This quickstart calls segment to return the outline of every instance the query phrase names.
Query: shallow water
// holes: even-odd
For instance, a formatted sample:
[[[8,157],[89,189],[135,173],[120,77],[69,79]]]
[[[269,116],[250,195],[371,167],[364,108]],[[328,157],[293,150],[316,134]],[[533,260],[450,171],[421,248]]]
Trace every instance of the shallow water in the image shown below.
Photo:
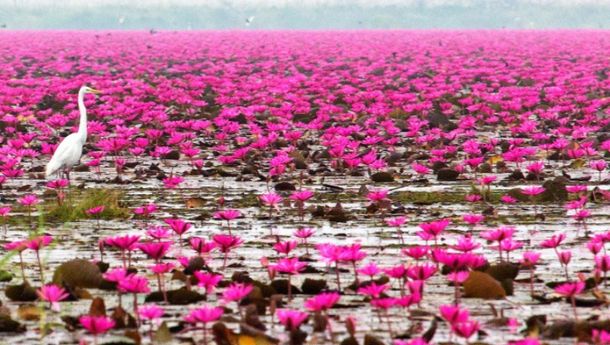
[[[263,182],[243,182],[230,178],[207,178],[188,176],[181,191],[159,191],[159,183],[154,180],[124,184],[100,183],[91,181],[93,173],[74,173],[74,182],[77,186],[85,179],[84,188],[117,188],[125,191],[124,202],[131,207],[154,201],[161,209],[155,215],[156,220],[175,215],[191,220],[205,211],[212,212],[222,184],[228,207],[239,202],[243,195],[264,192],[268,186]],[[309,241],[310,245],[330,242],[338,244],[361,243],[368,256],[381,267],[396,265],[399,261],[407,263],[407,258],[399,256],[398,237],[394,230],[380,224],[380,216],[365,215],[364,208],[368,203],[363,196],[357,194],[361,185],[373,186],[365,176],[343,179],[339,176],[328,176],[324,182],[346,188],[340,195],[350,199],[342,204],[346,211],[356,218],[345,223],[334,223],[308,217],[304,223],[316,229],[316,233]],[[259,261],[262,256],[275,257],[271,247],[275,240],[270,234],[288,237],[299,224],[293,211],[283,206],[281,218],[267,219],[265,210],[254,207],[238,207],[245,216],[232,224],[233,231],[244,239],[245,243],[229,257],[231,266],[224,273],[227,278],[235,271],[247,270],[254,279],[265,281],[267,276]],[[48,277],[57,265],[72,258],[100,259],[95,245],[100,238],[121,234],[138,232],[142,222],[134,219],[126,221],[102,220],[98,232],[95,220],[85,220],[64,224],[45,224],[44,231],[53,235],[57,241],[53,247],[43,252]],[[565,212],[561,204],[538,204],[538,212],[547,215],[546,220],[533,223],[529,217],[533,216],[533,205],[495,205],[499,216],[503,216],[518,230],[514,239],[524,241],[526,248],[532,243],[537,243],[555,232],[568,230],[568,240],[563,249],[575,248],[582,245],[582,239],[576,238],[576,224],[563,216]],[[545,314],[552,320],[572,317],[570,305],[564,302],[541,305],[531,301],[527,284],[515,283],[515,295],[499,301],[483,301],[476,299],[463,299],[463,303],[480,322],[484,323],[494,318],[489,304],[503,311],[505,317],[514,317],[522,322],[528,315]],[[407,245],[422,243],[415,233],[421,220],[449,217],[457,220],[462,214],[482,209],[482,204],[458,204],[436,203],[424,206],[405,203],[406,214],[411,220],[402,228]],[[359,335],[374,333],[385,339],[388,335],[386,323],[380,323],[377,315],[360,296],[351,292],[341,297],[341,304],[354,304],[353,308],[331,310],[331,316],[342,318],[347,315],[356,315]],[[426,296],[420,309],[432,314],[437,312],[439,305],[451,303],[453,299],[452,290],[443,276],[435,275],[426,286]],[[375,188],[394,188],[393,193],[401,191],[448,192],[468,191],[470,186],[467,181],[444,183],[435,181],[430,175],[431,185],[374,184]],[[563,271],[557,264],[553,250],[543,250],[543,263],[536,269],[536,276],[544,282],[563,280]],[[425,330],[430,324],[431,316],[419,316],[407,321],[401,309],[391,309],[390,315],[394,332],[398,334],[415,324]],[[597,204],[589,207],[593,214],[586,227],[593,233],[606,230],[610,224],[607,204]],[[504,343],[512,339],[519,339],[520,335],[514,330],[486,325],[481,340],[490,344]],[[192,221],[194,226],[186,235],[206,237],[222,231],[222,223],[211,218],[201,221]],[[18,335],[6,335],[4,339],[16,344],[28,343],[39,338],[38,322],[25,322],[28,332]],[[293,284],[299,286],[304,278],[327,278],[332,289],[335,284],[334,271],[327,273],[325,265],[319,262],[309,262],[322,274],[301,274],[293,279]],[[74,334],[59,328],[43,339],[45,343],[70,344],[80,337],[81,331]],[[590,271],[591,253],[576,249],[570,267],[571,272]],[[90,300],[62,303],[62,313],[68,315],[86,313]],[[33,252],[25,251],[28,276],[34,285],[39,285]],[[20,196],[16,189],[21,184],[43,182],[36,180],[18,180],[4,187],[9,201]],[[167,306],[167,321],[169,326],[176,325],[180,320],[184,306]],[[438,243],[442,245],[450,244],[455,233],[467,233],[468,227],[455,223]],[[207,204],[204,208],[186,209],[183,201],[191,197],[203,198]],[[21,226],[10,226],[5,240],[17,240],[26,234]],[[143,271],[151,263],[139,252],[134,255],[134,266]],[[116,304],[113,292],[91,291],[94,296],[103,296],[109,308]],[[448,328],[440,321],[434,341],[449,340]],[[589,308],[578,308],[579,315],[606,315],[607,311]],[[105,259],[113,268],[120,264],[116,253],[108,251]],[[495,260],[498,254],[484,245],[480,250],[489,260]],[[339,340],[346,334],[343,326],[336,321],[333,327]],[[176,342],[190,343],[189,332],[178,335]],[[295,296],[290,306],[301,306],[306,296]],[[327,193],[322,186],[314,184],[305,186],[319,193]],[[220,268],[223,260],[215,255],[210,267]],[[541,283],[536,283],[536,291],[553,293]],[[353,278],[351,273],[342,272],[344,285]],[[47,313],[48,321],[60,322],[57,314]],[[283,331],[277,326],[270,333],[282,338]],[[334,202],[319,202],[315,200],[308,204],[334,206]],[[549,344],[573,343],[571,339],[549,341]],[[20,303],[4,302],[13,312]],[[167,283],[169,288],[179,288],[181,283],[175,281]],[[521,183],[492,189],[522,187]],[[113,176],[111,170],[105,170],[102,176]],[[123,179],[130,181],[133,175],[127,172]],[[391,294],[399,294],[395,282]],[[517,279],[529,277],[526,270]],[[192,254],[186,244],[183,253]],[[176,248],[169,258],[180,254]],[[303,255],[304,249],[300,246],[297,251]],[[14,266],[12,272],[19,274]],[[475,232],[484,228],[478,226]]]

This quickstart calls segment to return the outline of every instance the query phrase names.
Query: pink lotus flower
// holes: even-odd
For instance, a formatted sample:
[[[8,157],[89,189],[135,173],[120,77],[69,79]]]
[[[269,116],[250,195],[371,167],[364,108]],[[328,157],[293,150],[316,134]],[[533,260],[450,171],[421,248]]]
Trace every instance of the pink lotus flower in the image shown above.
[[[434,265],[430,264],[422,264],[410,266],[407,270],[407,276],[413,280],[424,281],[431,277],[436,273],[438,269]]]
[[[18,201],[22,206],[30,208],[40,203],[40,201],[37,197],[37,196],[32,194],[28,194],[18,199]]]
[[[270,269],[275,272],[283,273],[288,275],[288,299],[291,300],[292,296],[291,290],[292,290],[291,280],[291,276],[297,274],[304,269],[308,264],[304,262],[300,262],[298,258],[281,258],[277,264],[269,266]]]
[[[212,293],[214,289],[222,279],[222,275],[214,274],[205,272],[195,271],[194,275],[197,280],[197,286],[205,288],[207,294]]]
[[[497,176],[492,175],[488,175],[483,177],[478,180],[479,184],[484,186],[488,186],[497,180]]]
[[[372,262],[367,265],[358,269],[357,272],[366,276],[368,276],[372,278],[377,275],[381,273],[383,271],[373,262]]]
[[[171,234],[167,228],[159,226],[152,226],[154,227],[150,227],[146,230],[146,234],[150,237],[156,240],[163,240],[168,238],[172,235]]]
[[[191,224],[188,223],[180,219],[176,218],[169,218],[164,220],[167,225],[169,225],[172,230],[179,236],[179,244],[182,249],[182,235],[186,232],[191,228]]]
[[[188,315],[184,317],[185,321],[189,323],[194,323],[192,324],[201,323],[206,324],[218,320],[223,314],[222,308],[218,307],[203,306],[191,311]]]
[[[313,236],[315,232],[313,229],[309,228],[300,228],[293,232],[294,236],[303,240],[303,243],[306,250],[306,254],[309,255],[309,250],[307,240],[309,237]]]
[[[106,333],[107,331],[111,329],[115,326],[115,322],[111,318],[104,316],[91,316],[87,315],[85,316],[81,316],[79,320],[81,324],[87,331],[95,336]]]
[[[214,214],[214,218],[217,219],[226,220],[228,229],[229,235],[233,234],[231,232],[231,226],[230,221],[238,218],[242,216],[241,212],[237,210],[233,209],[225,209],[227,210],[222,210],[215,213]]]
[[[427,246],[412,246],[414,247],[404,248],[401,251],[401,253],[412,258],[416,260],[419,260],[425,257],[428,253],[430,248]]]
[[[422,234],[430,236],[436,242],[438,237],[446,228],[451,222],[451,221],[447,219],[438,220],[426,223],[422,223],[418,226],[422,229]]]
[[[610,344],[610,332],[609,332],[605,330],[594,329],[593,328],[591,337],[594,344],[596,344],[605,345]],[[528,344],[523,343],[525,344],[513,344],[516,345],[540,345],[539,343],[533,344],[535,343]]]
[[[0,207],[0,217],[7,218],[9,214],[11,211],[11,207],[5,206],[4,207]]]
[[[125,278],[119,281],[117,287],[121,292],[126,293],[131,293],[135,294],[140,293],[147,293],[151,291],[148,284],[148,280],[146,277],[135,275],[137,274],[132,274],[125,277]]]
[[[234,301],[239,302],[244,298],[249,295],[253,288],[253,286],[244,284],[237,283],[233,283],[223,291],[223,299],[228,302]]]
[[[469,318],[469,313],[467,309],[461,309],[459,305],[441,305],[439,308],[441,317],[451,324],[454,324],[466,322]]]
[[[277,194],[273,193],[268,193],[260,196],[259,197],[260,200],[267,206],[271,207],[276,208],[283,199],[282,198],[282,197]]]
[[[537,252],[533,252],[529,251],[528,252],[524,252],[522,257],[521,264],[526,267],[531,267],[535,266],[538,262],[540,258],[541,254]]]
[[[374,203],[378,203],[388,198],[388,190],[384,190],[382,189],[380,190],[372,191],[367,194],[367,199]]]
[[[173,242],[146,242],[144,243],[139,243],[137,247],[141,251],[147,255],[148,257],[157,261],[161,260],[169,250]]]
[[[526,187],[520,190],[525,195],[532,197],[536,196],[542,193],[546,190],[544,187],[538,186],[529,186],[531,187]]]
[[[218,320],[224,313],[222,308],[219,307],[203,306],[191,311],[191,312],[183,318],[188,323],[196,324],[200,323],[203,324],[203,329],[204,333],[203,338],[203,343],[206,344],[208,343],[207,338],[207,324],[214,321]]]
[[[503,202],[507,204],[514,204],[518,202],[518,200],[513,197],[509,195],[504,195],[499,199]]]
[[[560,234],[552,235],[551,238],[547,239],[540,243],[541,248],[556,248],[564,241],[566,237],[566,233],[558,233]]]
[[[96,206],[86,210],[87,211],[85,211],[87,215],[93,216],[101,214],[105,210],[105,206],[101,205],[100,206]]]
[[[464,214],[462,218],[465,222],[472,226],[479,224],[483,222],[485,218],[483,215],[477,214]]]
[[[322,293],[314,297],[310,298],[305,301],[305,307],[312,311],[319,311],[326,310],[331,308],[339,301],[340,297],[339,293],[332,292],[330,293]]]
[[[54,189],[61,189],[65,188],[69,185],[69,181],[66,179],[57,179],[59,180],[54,180],[50,181],[46,184],[47,188]]]
[[[44,276],[44,271],[41,259],[40,258],[40,250],[45,247],[49,245],[53,240],[52,236],[46,235],[35,237],[27,241],[25,241],[25,245],[27,248],[35,251],[39,269],[40,278],[41,282],[45,283]]]
[[[212,239],[216,244],[221,252],[224,254],[223,269],[226,267],[227,260],[229,252],[233,249],[236,248],[244,242],[237,236],[217,234],[219,235],[214,235]]]
[[[16,251],[21,252],[26,249],[27,249],[27,245],[28,241],[26,240],[23,240],[19,241],[15,241],[4,244],[4,249],[8,251]]]
[[[398,227],[402,226],[406,221],[407,220],[406,217],[402,216],[398,216],[400,217],[390,218],[385,220],[387,225],[389,226]]]
[[[601,173],[602,171],[606,169],[607,165],[606,161],[602,160],[595,160],[589,162],[589,166],[593,169],[596,170]]]
[[[429,173],[430,171],[430,169],[424,165],[420,164],[416,162],[413,162],[411,166],[414,171],[418,174],[421,175],[425,175]]]
[[[374,282],[371,283],[365,286],[358,289],[358,293],[364,295],[368,296],[372,298],[380,298],[381,294],[389,288],[389,286],[385,284],[378,285]]]
[[[293,250],[297,247],[297,241],[287,241],[281,242],[283,241],[279,241],[274,244],[273,248],[277,253],[287,255]]]
[[[541,174],[544,170],[544,166],[545,167],[543,162],[533,162],[527,166],[527,171],[537,176]]]
[[[457,323],[452,323],[451,328],[452,332],[461,337],[466,339],[466,340],[473,336],[477,332],[479,331],[480,327],[478,321],[468,320],[468,321]]]
[[[26,242],[26,244],[27,248],[33,250],[37,252],[43,248],[49,245],[53,240],[52,236],[48,235],[44,235],[36,237],[35,237]]]
[[[147,305],[139,308],[138,311],[140,318],[144,320],[156,320],[161,318],[164,314],[165,313],[163,308],[156,305]]]
[[[162,182],[163,182],[165,188],[168,189],[176,189],[183,181],[184,183],[184,178],[179,176],[170,176],[165,178],[164,178]]]
[[[155,274],[157,274],[157,275],[171,272],[175,265],[172,263],[166,262],[168,263],[158,263],[150,267],[151,271]]]
[[[232,209],[227,209],[225,210],[219,211],[214,213],[214,218],[228,221],[233,220],[240,217],[242,213],[238,210]]]
[[[289,198],[295,201],[297,206],[300,219],[303,220],[304,214],[304,203],[315,195],[314,194],[313,192],[308,190],[302,190],[294,192],[293,192]]]
[[[177,234],[181,236],[183,234],[191,228],[191,224],[188,223],[180,219],[176,218],[169,218],[164,220],[167,225],[169,225],[172,230]]]
[[[157,205],[153,204],[148,204],[138,207],[136,207],[133,211],[133,213],[139,216],[147,217],[151,216],[154,212],[156,212],[158,208]]]
[[[475,203],[480,201],[484,199],[483,198],[481,195],[477,194],[468,194],[465,196],[465,200],[472,203]]]
[[[579,193],[586,192],[587,190],[587,186],[585,185],[569,185],[565,187],[567,192],[570,193]]]
[[[208,254],[214,250],[217,246],[215,242],[211,241],[206,241],[205,239],[198,237],[192,237],[188,240],[193,250],[195,250],[199,255],[203,255]]]
[[[103,278],[111,282],[113,282],[117,283],[123,280],[127,277],[127,270],[123,268],[115,268],[103,274]]]
[[[465,236],[460,236],[456,245],[450,247],[454,249],[461,252],[470,252],[480,247],[480,244],[473,241],[471,237]]]
[[[564,283],[554,288],[555,292],[565,297],[570,298],[575,319],[578,320],[578,317],[575,302],[575,296],[583,292],[585,288],[585,283],[581,281],[573,282]]]
[[[58,312],[60,311],[59,302],[66,299],[70,296],[64,289],[57,286],[57,285],[50,284],[44,286],[37,290],[37,294],[41,300],[49,302],[53,311]]]
[[[273,214],[272,214],[274,209],[278,210],[279,212],[279,204],[283,201],[282,197],[275,193],[268,193],[259,196],[259,200],[265,205],[268,206],[269,210],[269,217],[272,218]]]
[[[125,235],[121,236],[118,236],[106,238],[103,242],[108,246],[117,248],[122,251],[131,251],[137,248],[140,237],[136,235]]]
[[[296,310],[279,309],[275,312],[280,322],[287,330],[292,331],[297,329],[306,321],[308,317],[307,313]]]
[[[294,192],[290,195],[290,199],[300,202],[304,202],[310,199],[314,196],[314,192],[307,190],[302,190]]]

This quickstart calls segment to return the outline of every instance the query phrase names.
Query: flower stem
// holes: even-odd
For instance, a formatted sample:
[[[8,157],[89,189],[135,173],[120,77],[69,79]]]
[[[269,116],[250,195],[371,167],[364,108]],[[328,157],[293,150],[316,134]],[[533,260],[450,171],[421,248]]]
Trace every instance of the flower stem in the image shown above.
[[[44,286],[44,277],[42,265],[39,253],[39,251],[36,251],[36,254],[39,267],[40,272],[40,276],[41,282]]]

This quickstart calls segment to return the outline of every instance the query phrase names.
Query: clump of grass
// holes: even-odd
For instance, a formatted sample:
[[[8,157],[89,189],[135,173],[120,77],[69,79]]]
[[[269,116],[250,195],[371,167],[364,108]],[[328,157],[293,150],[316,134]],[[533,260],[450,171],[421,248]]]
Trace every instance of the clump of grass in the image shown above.
[[[45,213],[47,220],[54,221],[68,222],[82,219],[93,218],[87,214],[86,211],[91,208],[102,205],[106,207],[103,212],[95,216],[96,219],[123,219],[129,217],[129,210],[120,202],[125,192],[114,189],[98,189],[72,190],[71,195],[61,206],[52,202],[47,204]]]

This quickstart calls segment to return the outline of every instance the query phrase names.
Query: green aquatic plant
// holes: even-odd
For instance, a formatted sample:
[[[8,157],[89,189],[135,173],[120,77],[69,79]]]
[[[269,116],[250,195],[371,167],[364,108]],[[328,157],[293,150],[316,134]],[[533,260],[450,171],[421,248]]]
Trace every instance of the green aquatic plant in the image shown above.
[[[95,216],[98,219],[124,219],[129,217],[129,210],[122,202],[124,192],[114,189],[105,189],[93,188],[95,189],[75,190],[72,191],[72,202],[59,205],[55,203],[45,203],[46,217],[49,221],[68,222],[89,218],[91,217],[86,211],[100,205],[104,205],[104,210]]]

